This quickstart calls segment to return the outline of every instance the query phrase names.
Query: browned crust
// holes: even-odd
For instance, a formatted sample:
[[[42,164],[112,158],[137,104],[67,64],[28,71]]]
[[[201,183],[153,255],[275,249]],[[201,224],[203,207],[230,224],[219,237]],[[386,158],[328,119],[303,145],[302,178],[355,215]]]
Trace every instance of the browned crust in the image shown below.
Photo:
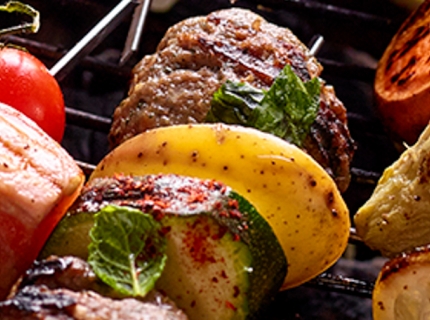
[[[421,263],[430,263],[430,245],[419,247],[407,252],[401,254],[385,263],[382,269],[379,277],[379,281],[385,281],[389,278],[404,270],[410,266],[414,264]]]

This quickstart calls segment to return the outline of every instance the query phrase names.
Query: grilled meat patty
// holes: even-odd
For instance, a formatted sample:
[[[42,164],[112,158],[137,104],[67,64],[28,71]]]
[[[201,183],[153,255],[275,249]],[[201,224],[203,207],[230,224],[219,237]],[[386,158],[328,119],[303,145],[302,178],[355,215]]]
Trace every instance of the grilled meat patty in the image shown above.
[[[266,21],[261,16],[244,9],[234,8],[213,12],[207,16],[190,18],[171,27],[161,41],[155,54],[146,56],[134,68],[132,81],[128,95],[115,110],[109,138],[112,148],[139,133],[152,128],[177,124],[203,122],[210,107],[213,94],[226,80],[246,82],[256,87],[268,89],[276,77],[286,64],[290,65],[295,73],[304,81],[320,76],[322,68],[306,47],[297,39],[289,29],[279,27]],[[355,148],[347,127],[346,112],[343,105],[337,98],[332,87],[324,85],[321,94],[321,101],[319,113],[304,147],[335,179],[341,191],[346,190],[350,179],[349,166]]]
[[[76,257],[51,257],[45,260],[36,261],[23,278],[15,292],[11,293],[12,297],[5,301],[0,302],[0,319],[6,320],[11,319],[53,319],[100,320],[106,319],[149,320],[168,319],[177,320],[186,320],[187,316],[175,306],[171,300],[157,292],[150,292],[143,301],[130,298],[120,299],[108,286],[101,283],[86,262]]]

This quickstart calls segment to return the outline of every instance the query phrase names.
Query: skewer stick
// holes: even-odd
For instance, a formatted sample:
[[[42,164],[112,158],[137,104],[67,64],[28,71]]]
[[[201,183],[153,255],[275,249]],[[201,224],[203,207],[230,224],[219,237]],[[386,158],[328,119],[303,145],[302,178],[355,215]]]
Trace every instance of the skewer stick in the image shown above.
[[[108,34],[113,31],[126,16],[129,15],[137,3],[137,0],[123,0],[115,7],[98,23],[70,50],[50,69],[50,73],[59,81],[65,78],[78,62],[93,50],[97,45],[101,43]]]
[[[125,46],[120,59],[119,65],[122,66],[127,62],[134,53],[138,51],[139,46],[142,36],[143,30],[148,13],[151,4],[151,0],[143,0],[135,9],[130,27],[125,44]]]

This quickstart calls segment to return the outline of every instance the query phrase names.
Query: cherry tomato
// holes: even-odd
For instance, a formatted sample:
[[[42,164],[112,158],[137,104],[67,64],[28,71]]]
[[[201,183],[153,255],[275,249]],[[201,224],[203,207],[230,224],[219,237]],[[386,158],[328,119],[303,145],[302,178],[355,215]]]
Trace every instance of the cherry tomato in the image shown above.
[[[39,60],[28,52],[17,49],[5,47],[0,50],[0,101],[11,106],[25,114],[34,121],[57,142],[61,142],[64,133],[65,125],[65,107],[62,92],[56,80],[49,72],[45,65]]]

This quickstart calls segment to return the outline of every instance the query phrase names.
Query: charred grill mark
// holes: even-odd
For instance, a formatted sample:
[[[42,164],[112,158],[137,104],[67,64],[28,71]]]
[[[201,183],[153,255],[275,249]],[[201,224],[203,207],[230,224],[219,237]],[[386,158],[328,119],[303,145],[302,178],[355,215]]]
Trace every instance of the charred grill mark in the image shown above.
[[[79,258],[70,256],[59,257],[55,256],[51,256],[46,259],[35,261],[30,269],[27,271],[19,285],[18,290],[28,286],[42,286],[50,289],[51,290],[59,288],[75,291],[88,290],[102,293],[107,296],[117,297],[117,295],[114,291],[110,290],[108,286],[101,281],[100,281],[87,263]]]
[[[340,190],[346,189],[348,182],[349,168],[348,161],[344,162],[346,157],[351,159],[355,151],[356,147],[354,142],[350,136],[347,127],[343,122],[339,120],[335,113],[330,108],[325,101],[322,101],[316,119],[312,125],[310,132],[304,143],[304,147],[311,156],[320,163],[329,174],[334,178],[338,185]],[[347,179],[342,182],[341,180],[346,178]]]
[[[60,292],[56,293],[49,291],[44,287],[34,286],[27,286],[21,290],[11,299],[0,303],[0,310],[4,310],[7,315],[7,310],[11,310],[15,309],[18,313],[22,315],[26,313],[39,313],[43,309],[54,310],[58,311],[76,305],[77,301],[73,297],[65,295]]]
[[[51,276],[57,273],[61,273],[65,271],[72,264],[72,260],[68,257],[63,258],[47,260],[40,260],[42,261],[37,260],[33,263],[32,267],[27,271],[23,279],[20,284],[20,288],[34,284],[40,279],[47,276]]]
[[[328,154],[328,149],[326,149],[327,142],[324,138],[324,134],[322,134],[321,128],[324,128],[323,124],[319,117],[318,117],[312,125],[307,140],[310,142],[308,143],[305,142],[305,147],[308,151],[318,162],[324,166],[324,168],[329,167],[330,159],[329,152]]]
[[[169,319],[184,320],[188,318],[165,297],[154,290],[142,300],[125,298],[117,293],[95,276],[87,262],[76,257],[69,256],[63,257],[52,256],[47,259],[36,262],[26,274],[17,291],[13,289],[8,300],[0,301],[0,319],[4,320],[27,319],[92,319],[107,320],[112,318],[114,313],[116,319],[138,320],[149,319]]]
[[[182,42],[181,46],[189,49],[193,46],[193,42],[204,52],[216,55],[221,61],[233,63],[239,68],[253,72],[262,82],[268,86],[272,84],[273,80],[280,72],[286,64],[290,64],[293,70],[303,81],[307,81],[311,79],[306,63],[305,58],[297,51],[292,48],[288,48],[288,55],[284,56],[281,58],[275,57],[272,64],[266,63],[259,52],[249,47],[245,47],[241,48],[234,46],[222,41],[209,39],[200,33],[194,40],[195,41]]]
[[[393,50],[390,54],[387,60],[387,64],[385,68],[385,72],[389,72],[387,71],[390,70],[395,60],[395,58],[397,55],[399,51],[400,50]]]
[[[239,66],[245,69],[250,70],[264,83],[269,86],[270,86],[274,79],[279,73],[282,69],[272,66],[274,65],[266,65],[263,61],[259,60],[254,57],[250,57],[248,53],[238,49],[237,47],[231,46],[227,44],[220,41],[214,41],[204,38],[200,36],[197,41],[198,44],[201,49],[206,52],[211,52],[219,57],[223,61],[227,61],[236,63]]]
[[[403,24],[400,28],[398,32],[398,33],[402,33],[415,24],[416,22],[424,17],[430,9],[430,2],[426,1],[425,1],[417,8],[419,9],[415,10]]]
[[[429,35],[430,30],[428,26],[421,26],[417,28],[416,28],[414,32],[414,34],[411,39],[406,42],[400,52],[398,57],[400,58],[402,57],[408,52],[419,42],[428,35]]]
[[[307,81],[311,80],[311,78],[304,62],[303,59],[298,52],[295,52],[290,59],[290,64],[295,74],[299,76],[299,78],[303,81]]]
[[[118,319],[136,320],[153,319],[170,319],[183,320],[187,319],[186,315],[158,293],[150,294],[147,301],[143,301],[131,298],[118,299],[114,299],[103,296],[95,292],[85,290],[79,291],[75,291],[62,288],[56,289],[50,289],[45,286],[26,286],[14,296],[8,300],[0,302],[0,318],[4,320],[27,319],[91,319],[108,320],[113,318]]]
[[[413,72],[411,72],[404,77],[402,79],[401,77],[405,72],[416,64],[417,60],[415,56],[413,56],[403,68],[396,74],[392,76],[390,80],[392,84],[395,84],[397,81],[397,85],[400,86],[404,84],[409,78],[413,76]]]
[[[399,49],[393,51],[390,55],[387,61],[387,64],[385,69],[386,71],[390,70],[395,60],[402,58],[404,56],[415,46],[424,38],[430,34],[430,28],[427,26],[421,26],[416,28],[413,35],[410,40],[409,40]],[[408,64],[411,63],[411,60],[414,59],[414,65],[416,62],[416,57],[412,57]],[[399,73],[402,73],[407,66]],[[396,82],[396,80],[392,81],[391,79],[392,83]]]
[[[402,86],[403,85],[411,78],[412,78],[415,73],[416,72],[412,72],[410,73],[404,77],[398,80],[398,86]]]

